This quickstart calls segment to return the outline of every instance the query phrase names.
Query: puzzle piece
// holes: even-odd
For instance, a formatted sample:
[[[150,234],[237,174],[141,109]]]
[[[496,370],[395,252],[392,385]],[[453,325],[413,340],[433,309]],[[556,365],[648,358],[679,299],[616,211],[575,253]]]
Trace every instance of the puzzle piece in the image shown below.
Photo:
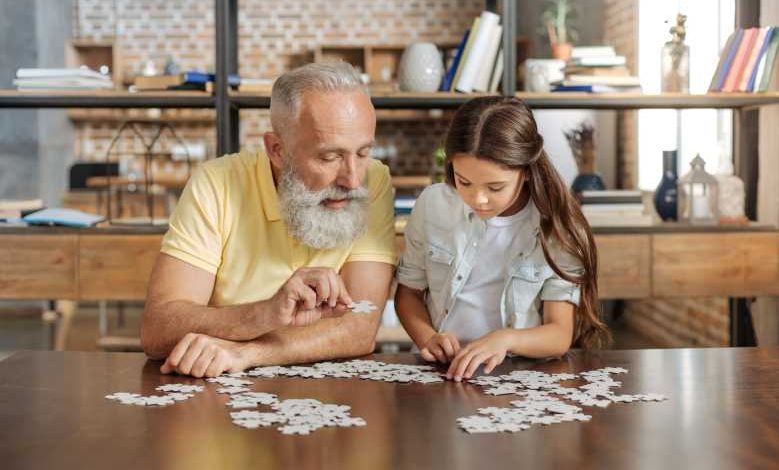
[[[350,308],[352,312],[357,313],[361,313],[368,314],[378,309],[373,303],[368,300],[360,300],[352,304]]]

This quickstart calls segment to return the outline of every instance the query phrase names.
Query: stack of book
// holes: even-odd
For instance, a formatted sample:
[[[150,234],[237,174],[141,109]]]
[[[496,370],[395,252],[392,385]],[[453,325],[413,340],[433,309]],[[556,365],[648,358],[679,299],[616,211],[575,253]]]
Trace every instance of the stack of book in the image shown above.
[[[502,27],[499,23],[500,17],[492,12],[484,11],[480,17],[475,18],[470,29],[465,32],[453,58],[448,66],[447,70],[439,90],[444,91],[471,93],[472,92],[496,92],[500,83],[504,67],[502,49]]]
[[[638,190],[604,190],[600,191],[583,191],[581,210],[591,227],[604,227],[649,226],[653,224],[653,216],[646,212],[642,199],[642,193]]]
[[[395,230],[397,234],[403,233],[409,217],[416,201],[416,197],[410,196],[396,196],[394,204],[395,212]]]
[[[13,200],[6,200],[0,199],[0,223],[7,222],[14,222],[29,214],[43,209],[43,203],[41,199]]]
[[[764,92],[770,89],[775,89],[779,84],[775,64],[779,45],[779,32],[778,27],[767,26],[760,28],[738,29],[729,37],[721,53],[719,62],[709,87],[709,91],[734,92]]]
[[[607,93],[624,92],[641,92],[639,78],[630,74],[626,66],[626,58],[618,55],[612,46],[583,46],[585,47],[573,47],[570,61],[565,65],[565,80],[551,91],[574,92]]]
[[[142,76],[137,76],[134,81],[134,86],[135,90],[140,91],[176,90],[184,90],[207,91],[211,83],[215,81],[215,74],[196,71],[188,71],[183,73],[172,75]],[[228,78],[229,85],[234,88],[239,86],[241,82],[240,78],[236,75],[230,75]]]
[[[80,90],[113,89],[114,85],[110,77],[99,73],[86,67],[78,68],[21,68],[17,70],[13,84],[21,91],[62,90]]]

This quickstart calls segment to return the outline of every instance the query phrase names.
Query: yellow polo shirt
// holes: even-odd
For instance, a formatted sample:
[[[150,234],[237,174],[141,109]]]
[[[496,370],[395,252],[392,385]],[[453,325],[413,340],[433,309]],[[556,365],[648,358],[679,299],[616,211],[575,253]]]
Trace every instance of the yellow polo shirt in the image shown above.
[[[252,153],[243,151],[204,163],[191,177],[170,220],[169,229],[163,239],[160,251],[216,275],[210,305],[221,306],[240,304],[270,298],[299,267],[328,267],[338,270],[348,261],[371,261],[395,264],[393,191],[388,168],[379,161],[371,160],[367,172],[367,185],[370,194],[368,231],[349,246],[325,250],[309,248],[290,236],[280,216],[279,203],[268,157],[262,152]]]

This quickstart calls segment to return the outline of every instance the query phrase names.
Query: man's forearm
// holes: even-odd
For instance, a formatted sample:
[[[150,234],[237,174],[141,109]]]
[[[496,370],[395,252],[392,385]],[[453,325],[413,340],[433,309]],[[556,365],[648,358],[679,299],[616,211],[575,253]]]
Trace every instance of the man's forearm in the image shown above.
[[[144,315],[141,331],[142,346],[147,355],[156,358],[165,358],[181,338],[188,333],[200,333],[224,339],[236,341],[247,341],[258,337],[278,327],[274,322],[269,300],[227,307],[214,307],[199,305],[188,301],[176,300],[148,305]]]
[[[303,363],[334,359],[360,356],[372,353],[375,345],[375,338],[380,318],[380,311],[369,314],[360,314],[348,313],[341,317],[323,319],[312,325],[301,327],[289,327],[270,332],[250,342],[252,357],[250,361],[253,366]]]

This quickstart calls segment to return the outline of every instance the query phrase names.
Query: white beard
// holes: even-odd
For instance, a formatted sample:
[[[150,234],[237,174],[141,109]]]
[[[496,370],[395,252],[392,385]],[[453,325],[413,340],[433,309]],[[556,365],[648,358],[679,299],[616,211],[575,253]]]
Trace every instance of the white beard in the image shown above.
[[[291,236],[313,249],[329,249],[348,246],[367,230],[368,196],[368,189],[363,186],[353,190],[347,190],[334,186],[317,191],[310,191],[297,176],[289,159],[282,172],[278,187],[278,193],[281,216]],[[340,209],[330,209],[321,204],[325,199],[348,199],[347,205]]]

